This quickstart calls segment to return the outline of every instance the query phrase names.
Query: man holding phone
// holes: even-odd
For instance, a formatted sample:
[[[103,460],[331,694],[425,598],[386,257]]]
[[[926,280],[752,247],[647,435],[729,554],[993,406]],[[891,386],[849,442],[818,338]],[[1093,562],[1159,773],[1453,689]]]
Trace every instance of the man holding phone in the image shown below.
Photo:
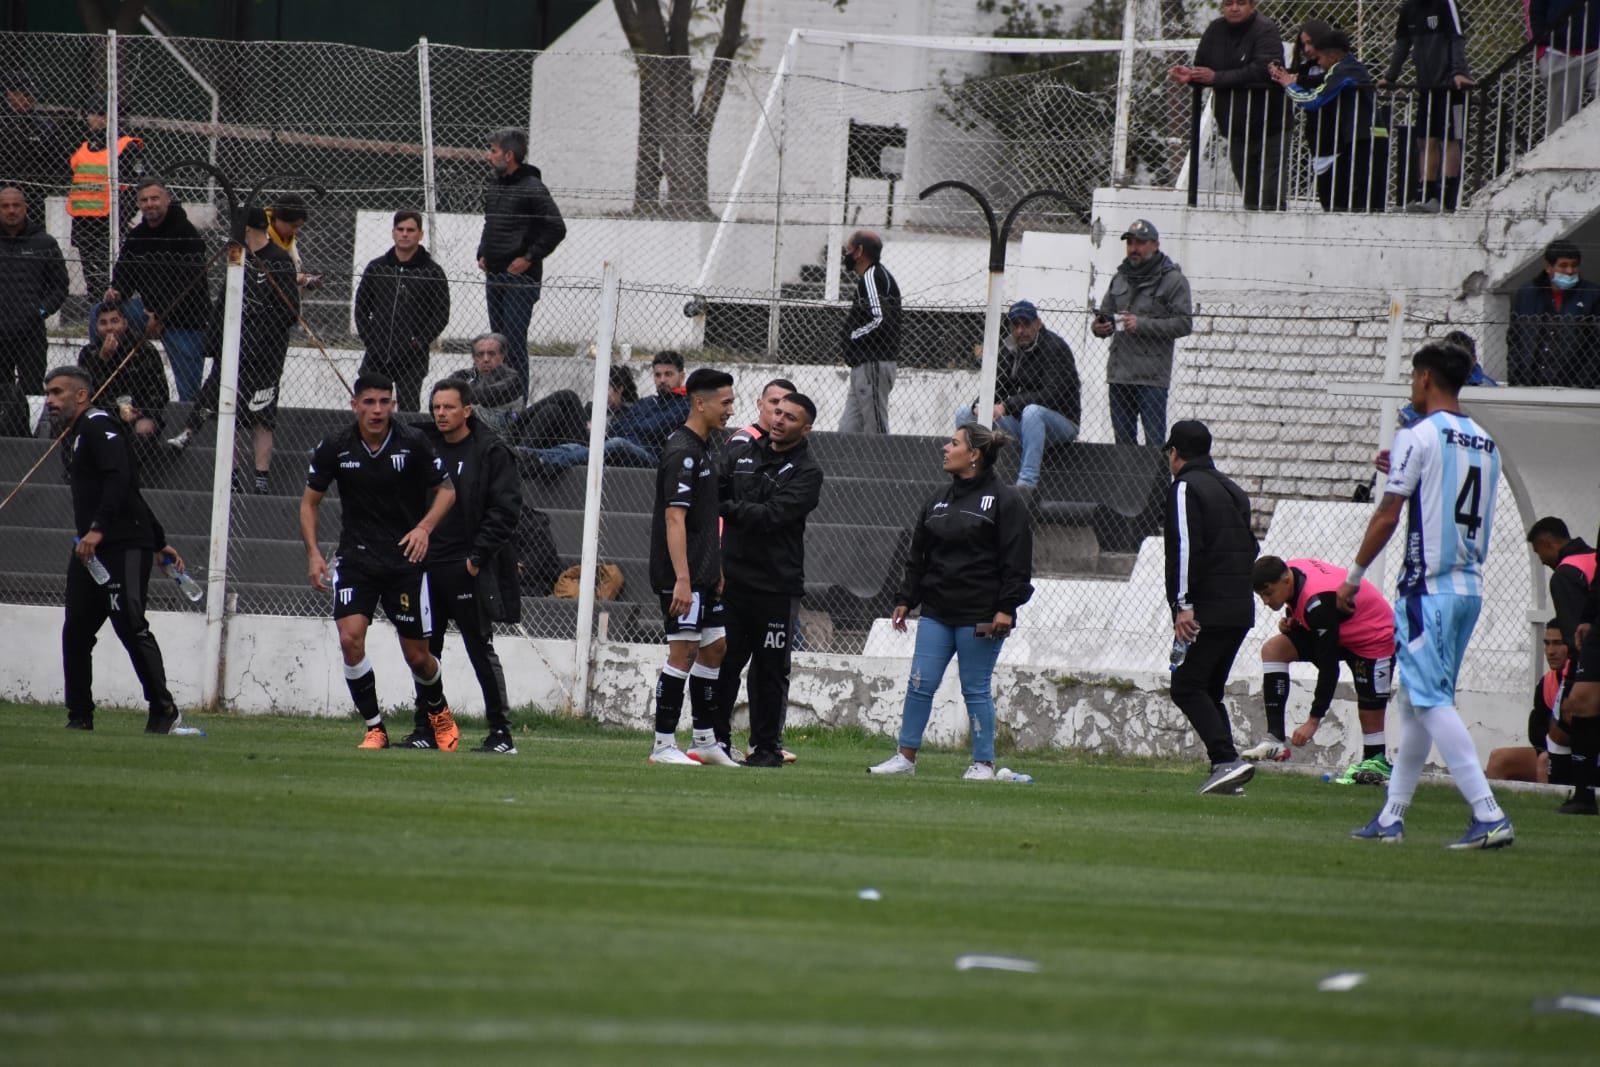
[[[1176,340],[1192,332],[1192,304],[1189,284],[1179,265],[1160,251],[1159,232],[1150,221],[1139,219],[1122,235],[1127,253],[1110,284],[1091,329],[1096,337],[1111,338],[1106,375],[1114,437],[1118,444],[1137,444],[1139,422],[1143,423],[1145,445],[1152,446],[1166,437],[1166,409]]]

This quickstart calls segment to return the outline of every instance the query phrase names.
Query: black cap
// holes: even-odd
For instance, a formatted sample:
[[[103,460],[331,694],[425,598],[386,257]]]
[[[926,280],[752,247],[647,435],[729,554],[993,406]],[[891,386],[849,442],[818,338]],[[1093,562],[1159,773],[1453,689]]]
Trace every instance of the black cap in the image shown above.
[[[259,207],[252,206],[246,213],[246,227],[258,230],[266,230],[269,223],[265,210]]]
[[[1164,449],[1176,448],[1181,455],[1187,458],[1191,458],[1210,455],[1212,436],[1205,423],[1196,420],[1181,420],[1171,427]]]
[[[1120,238],[1125,241],[1132,239],[1144,241],[1159,241],[1159,233],[1154,224],[1144,219],[1138,219],[1130,225]]]

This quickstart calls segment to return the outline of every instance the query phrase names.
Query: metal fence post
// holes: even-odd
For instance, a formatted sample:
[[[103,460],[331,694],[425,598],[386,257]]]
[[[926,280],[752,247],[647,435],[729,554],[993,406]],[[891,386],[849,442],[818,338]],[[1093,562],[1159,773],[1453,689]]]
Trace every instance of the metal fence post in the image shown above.
[[[605,437],[605,419],[599,416],[590,419],[589,446],[583,521],[574,669],[574,713],[587,718],[589,705],[600,513],[603,485],[603,457]],[[603,264],[591,410],[596,413],[607,411],[607,396],[619,298],[617,264],[607,261]]]
[[[1396,384],[1401,381],[1404,358],[1407,291],[1397,288],[1390,294],[1383,380],[1386,384]],[[1400,404],[1394,397],[1385,397],[1380,403],[1380,414],[1378,432],[1378,450],[1390,449],[1397,426]],[[1369,569],[1370,580],[1381,587],[1384,579],[1385,554],[1380,553]],[[1375,487],[1374,499],[1382,499],[1381,488]]]
[[[1133,72],[1137,31],[1138,4],[1130,1],[1124,7],[1122,46],[1120,53],[1113,143],[1111,180],[1114,185],[1126,184],[1128,173],[1127,162],[1131,125]]]
[[[848,220],[844,213],[847,209],[845,193],[848,182],[848,136],[848,119],[834,156],[831,195],[842,206],[838,220],[829,219],[827,231],[828,240],[824,266],[825,272],[824,300],[830,303],[840,300],[842,249]],[[841,45],[835,95],[836,114],[845,115],[844,90],[850,75],[853,45],[846,42]]]
[[[105,137],[108,157],[107,190],[109,209],[108,224],[109,230],[108,251],[109,261],[101,265],[109,278],[120,250],[121,230],[120,206],[121,202],[119,153],[117,145],[120,134],[118,108],[120,92],[119,88],[117,54],[117,31],[108,29],[106,45],[106,104],[107,108]],[[87,292],[87,272],[85,272],[86,296],[91,306],[99,299],[100,294]]]
[[[221,696],[228,553],[231,516],[231,487],[234,468],[237,393],[244,280],[244,247],[236,232],[228,244],[220,377],[207,576],[206,627],[201,705],[214,710]]]
[[[418,39],[418,68],[422,149],[423,193],[427,232],[436,242],[437,234],[435,219],[437,208],[437,194],[431,100],[431,77],[429,44],[427,36]]]

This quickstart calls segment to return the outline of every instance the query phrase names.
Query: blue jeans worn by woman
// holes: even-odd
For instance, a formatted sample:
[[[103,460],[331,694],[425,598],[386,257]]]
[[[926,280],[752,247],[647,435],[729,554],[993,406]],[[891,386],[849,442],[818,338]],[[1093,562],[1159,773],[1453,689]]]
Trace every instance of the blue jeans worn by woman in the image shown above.
[[[952,626],[923,615],[918,624],[909,685],[905,700],[898,744],[906,749],[919,750],[931,713],[933,698],[952,656],[957,658],[961,688],[971,726],[972,761],[991,764],[994,760],[995,714],[992,693],[992,675],[1004,640],[976,636],[974,625]]]

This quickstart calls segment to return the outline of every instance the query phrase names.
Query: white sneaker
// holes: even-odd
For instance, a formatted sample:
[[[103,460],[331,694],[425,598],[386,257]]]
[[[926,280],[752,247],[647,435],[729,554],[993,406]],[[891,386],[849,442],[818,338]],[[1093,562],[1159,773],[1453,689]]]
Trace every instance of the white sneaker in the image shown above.
[[[995,781],[996,773],[992,765],[976,762],[972,762],[961,778],[968,781]]]
[[[168,446],[177,451],[183,451],[190,442],[193,436],[192,431],[186,428],[174,437],[167,440]]]
[[[884,775],[914,775],[916,767],[915,762],[906,758],[902,753],[896,751],[894,755],[882,762],[867,769],[869,774]]]
[[[709,745],[699,745],[693,746],[685,758],[703,765],[730,767],[740,767],[739,763],[735,760],[716,742]]]
[[[1242,759],[1252,761],[1285,761],[1290,758],[1291,750],[1287,744],[1269,736],[1251,748],[1239,753]]]
[[[674,744],[657,744],[651,752],[648,762],[654,764],[693,766],[699,765],[696,761],[692,760]]]

